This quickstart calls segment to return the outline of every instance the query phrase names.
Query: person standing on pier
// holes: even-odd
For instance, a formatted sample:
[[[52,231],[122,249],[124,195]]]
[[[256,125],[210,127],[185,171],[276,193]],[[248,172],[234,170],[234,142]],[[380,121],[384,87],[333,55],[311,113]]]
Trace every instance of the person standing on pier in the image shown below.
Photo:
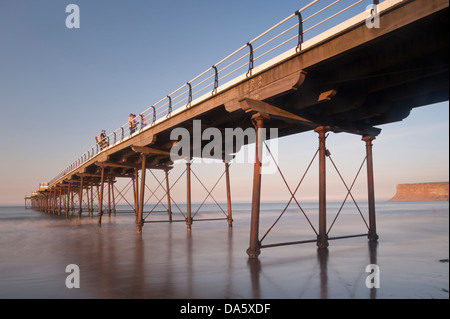
[[[146,120],[146,118],[144,114],[142,113],[138,116],[140,116],[141,122],[141,129],[142,129],[147,125]]]
[[[135,122],[136,115],[135,115],[132,113],[130,113],[128,121],[130,133],[131,136],[135,131],[136,129],[136,120]]]
[[[102,150],[103,149],[107,147],[109,143],[108,144],[107,137],[105,131],[106,130],[102,130],[99,137],[100,142],[100,146]]]
[[[95,139],[100,148],[100,150],[102,150],[106,147],[108,146],[107,138],[106,135],[105,130],[102,130],[99,136],[95,136]]]

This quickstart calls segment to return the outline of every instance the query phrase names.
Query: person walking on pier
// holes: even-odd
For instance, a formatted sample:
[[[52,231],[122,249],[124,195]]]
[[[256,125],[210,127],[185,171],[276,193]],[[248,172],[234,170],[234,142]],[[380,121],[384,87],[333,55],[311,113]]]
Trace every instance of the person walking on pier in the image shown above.
[[[136,120],[135,122],[136,115],[132,113],[130,113],[128,121],[130,133],[131,136],[135,131],[136,129]]]

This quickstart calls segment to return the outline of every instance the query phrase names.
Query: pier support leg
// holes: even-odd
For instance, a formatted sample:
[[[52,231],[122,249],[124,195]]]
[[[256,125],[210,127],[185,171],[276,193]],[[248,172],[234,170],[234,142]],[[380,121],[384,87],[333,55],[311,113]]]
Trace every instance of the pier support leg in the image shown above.
[[[322,126],[315,129],[315,130],[319,135],[319,233],[317,237],[317,248],[328,248],[328,239],[326,225],[326,151],[326,132],[329,131],[329,127]]]
[[[62,185],[60,188],[59,196],[58,211],[58,216],[60,216],[61,215],[62,207],[63,194],[62,193]]]
[[[51,213],[53,216],[54,212],[54,197],[55,191],[52,190],[51,193],[50,203]]]
[[[81,217],[82,213],[82,206],[83,184],[83,176],[81,176],[80,182],[79,199],[79,206],[78,217]]]
[[[86,195],[87,207],[87,211],[89,214],[90,216],[91,212],[91,205],[90,194],[89,190],[90,188],[90,184],[88,181],[86,184]]]
[[[143,220],[144,197],[145,188],[146,170],[146,162],[147,158],[145,154],[141,154],[142,162],[141,175],[141,179],[139,195],[139,201],[138,212],[136,221],[137,229],[137,233],[140,234],[142,233],[142,229],[144,221]]]
[[[250,239],[249,248],[247,249],[247,253],[250,259],[258,258],[260,254],[259,227],[260,208],[261,186],[261,166],[262,144],[262,129],[264,125],[265,118],[262,114],[258,113],[253,115],[252,119],[254,123],[256,131],[256,138],[255,157],[253,179],[252,207],[251,216],[251,220]]]
[[[66,214],[67,211],[67,199],[66,201],[67,197],[67,193],[65,192],[64,191],[62,196],[63,204],[63,209]]]
[[[186,162],[187,189],[187,215],[186,220],[187,230],[190,231],[191,229],[192,224],[191,211],[191,165],[190,160]]]
[[[230,176],[229,175],[229,164],[228,162],[224,162],[225,166],[226,187],[227,195],[227,201],[228,215],[227,220],[230,228],[232,228],[232,221],[233,223],[232,215],[231,196]]]
[[[112,186],[111,184],[111,188],[112,202],[114,217],[116,214],[115,197],[114,188],[114,184],[116,181],[114,177],[111,182]]]
[[[54,215],[56,210],[56,189],[52,191],[53,195],[52,198],[53,196],[52,201],[52,215]]]
[[[74,195],[75,191],[73,190],[71,193],[71,216],[75,215],[74,214],[75,208],[75,204]]]
[[[108,210],[108,215],[111,216],[111,179],[109,176],[108,181]]]
[[[103,199],[104,181],[104,172],[105,168],[103,166],[101,169],[100,187],[100,191],[98,203],[99,206],[98,211],[98,225],[101,225],[102,218],[103,212]]]
[[[52,214],[53,204],[52,206],[53,198],[53,191],[51,190],[49,191],[48,200],[48,214]]]
[[[90,207],[90,214],[91,218],[93,216],[94,206],[94,202],[93,193],[94,185],[91,181],[90,186],[90,198],[91,202]]]
[[[377,234],[376,229],[375,203],[374,186],[373,162],[372,149],[372,141],[376,138],[369,136],[365,136],[361,139],[366,143],[367,168],[368,197],[369,222],[369,228],[368,237],[369,241],[377,241],[379,237]]]
[[[168,212],[169,222],[172,222],[172,214],[171,205],[170,190],[168,169],[164,169],[166,182],[166,193],[168,208]]]
[[[135,213],[135,217],[137,218],[138,210],[138,199],[139,201],[138,194],[138,169],[135,169],[135,175],[134,175],[132,183],[133,183],[133,191],[135,208],[134,209]]]

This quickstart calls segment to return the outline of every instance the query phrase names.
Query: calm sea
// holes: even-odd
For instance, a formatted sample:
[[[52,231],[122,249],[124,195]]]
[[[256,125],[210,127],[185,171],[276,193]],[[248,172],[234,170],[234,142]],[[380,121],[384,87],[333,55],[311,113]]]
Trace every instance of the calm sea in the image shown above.
[[[377,225],[380,238],[377,246],[369,245],[365,236],[331,241],[328,250],[317,250],[314,243],[263,249],[259,260],[249,262],[246,252],[249,240],[250,204],[233,204],[234,225],[230,231],[225,220],[194,222],[190,233],[183,222],[145,224],[142,236],[135,233],[134,214],[124,213],[103,217],[103,225],[98,228],[96,212],[92,218],[86,215],[81,218],[48,215],[22,207],[0,207],[0,298],[95,298],[234,299],[293,299],[340,298],[349,299],[432,298],[449,299],[449,202],[400,203],[382,202],[377,204]],[[296,205],[291,205],[265,238],[263,244],[314,239],[316,234]],[[330,232],[329,237],[365,233],[368,229],[355,206],[347,203]],[[262,204],[260,234],[260,239],[277,219],[286,204]],[[366,279],[369,274],[366,270],[368,264],[376,264],[379,268],[380,288],[367,288]],[[80,288],[67,289],[66,280],[72,273],[66,271],[66,266],[72,264],[79,266]],[[225,216],[215,205],[204,205],[195,218],[220,218]],[[315,203],[301,204],[313,226],[317,229],[317,208]],[[340,203],[328,203],[328,226],[340,208]],[[167,220],[165,213],[150,215],[149,220]],[[367,209],[363,204],[360,208],[364,217]],[[174,220],[183,217],[175,213]]]

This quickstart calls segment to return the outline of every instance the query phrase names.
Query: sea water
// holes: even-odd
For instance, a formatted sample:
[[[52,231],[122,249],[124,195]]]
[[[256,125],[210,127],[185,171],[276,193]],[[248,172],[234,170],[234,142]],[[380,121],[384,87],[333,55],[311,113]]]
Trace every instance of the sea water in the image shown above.
[[[249,260],[246,252],[249,242],[250,218],[250,203],[233,204],[233,228],[229,228],[226,220],[200,221],[194,220],[226,217],[224,212],[214,204],[204,204],[194,218],[191,232],[183,222],[145,224],[141,235],[137,234],[134,213],[121,212],[119,206],[116,215],[104,213],[101,226],[97,225],[97,212],[90,216],[85,211],[82,217],[50,215],[22,207],[0,207],[0,298],[87,298],[234,299],[299,299],[333,298],[353,299],[432,298],[449,299],[449,202],[378,202],[377,207],[377,231],[380,238],[377,245],[370,245],[366,237],[330,240],[328,249],[318,249],[314,243],[261,249],[259,260]],[[302,210],[293,202],[275,224],[286,203],[266,203],[261,205],[260,238],[264,236],[263,245],[315,239],[318,220],[317,203],[299,203]],[[367,233],[367,205],[355,206],[347,202],[329,232],[329,237],[335,237]],[[379,289],[366,284],[371,273],[366,271],[367,265],[376,265],[379,270]],[[342,203],[327,203],[327,228],[331,225]],[[72,288],[67,283],[76,274],[66,270],[68,265],[77,265],[79,288]],[[152,213],[146,220],[168,221],[167,212]],[[183,220],[184,216],[175,210],[173,220]],[[199,207],[194,205],[193,212]]]

